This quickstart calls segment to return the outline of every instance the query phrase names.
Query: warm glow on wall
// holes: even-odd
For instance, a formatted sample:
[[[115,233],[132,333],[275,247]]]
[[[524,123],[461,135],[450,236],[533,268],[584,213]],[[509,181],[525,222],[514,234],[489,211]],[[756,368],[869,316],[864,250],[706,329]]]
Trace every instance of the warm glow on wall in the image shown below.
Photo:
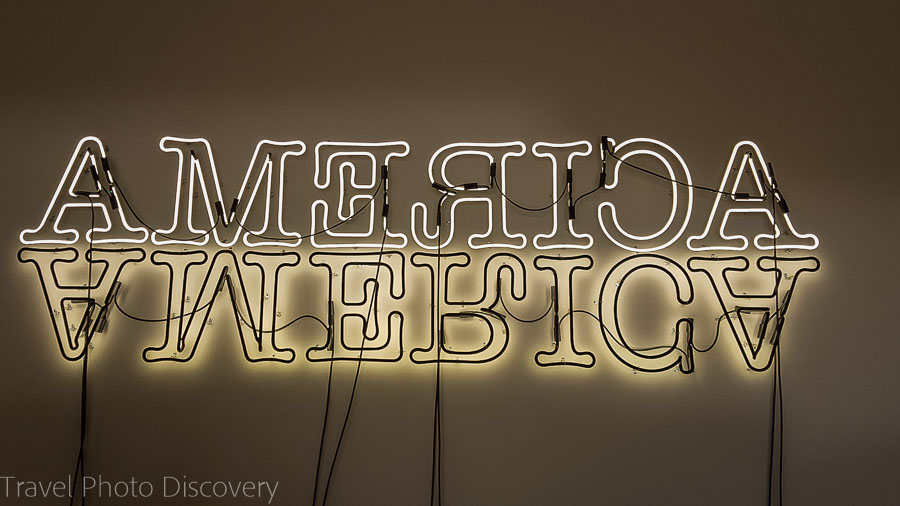
[[[20,232],[19,262],[34,264],[61,353],[67,360],[79,360],[94,333],[106,331],[110,318],[126,317],[162,326],[159,341],[143,351],[146,362],[189,361],[195,354],[216,303],[226,301],[248,362],[291,362],[300,357],[310,362],[353,361],[478,364],[494,361],[519,342],[509,329],[511,319],[528,326],[551,321],[550,348],[535,353],[535,365],[592,368],[596,362],[598,337],[615,358],[637,371],[694,370],[697,352],[694,319],[685,313],[646,315],[672,324],[673,336],[662,345],[641,348],[621,327],[620,299],[634,273],[653,273],[659,281],[659,290],[685,311],[701,293],[718,301],[717,324],[724,318],[749,368],[760,372],[770,366],[800,274],[819,270],[817,258],[774,255],[775,250],[816,249],[819,239],[796,231],[784,197],[757,145],[746,140],[735,145],[719,189],[694,184],[686,162],[670,145],[641,137],[620,142],[604,137],[600,144],[600,183],[588,193],[573,196],[574,160],[592,154],[590,142],[533,143],[530,154],[547,164],[554,200],[544,207],[522,206],[508,193],[509,160],[529,153],[525,142],[450,143],[433,152],[426,171],[432,185],[405,215],[397,206],[391,207],[390,180],[405,176],[393,163],[411,152],[408,142],[321,142],[316,145],[312,182],[318,190],[337,189],[337,203],[322,197],[308,203],[312,228],[308,234],[290,230],[284,215],[285,202],[293,198],[286,186],[286,159],[305,155],[305,142],[259,140],[236,197],[226,207],[210,143],[201,138],[163,137],[159,149],[178,155],[172,224],[155,230],[142,219],[114,179],[106,151],[98,137],[81,138],[37,227]],[[661,228],[650,234],[631,233],[620,223],[616,206],[602,196],[630,192],[619,180],[625,169],[668,181],[671,199],[670,213]],[[756,258],[696,256],[680,261],[660,253],[681,240],[695,210],[694,191],[714,192],[716,196],[703,234],[685,239],[690,251],[747,251],[751,241],[727,224],[732,215],[756,213],[767,218],[773,232],[756,234],[752,247],[772,254]],[[139,317],[121,306],[136,268],[167,277],[164,317]],[[301,277],[328,276],[316,307],[300,307],[284,295],[283,274],[298,271]],[[510,205],[527,213],[550,213],[553,228],[529,236],[511,229],[507,219]],[[302,319],[314,320],[317,344],[305,350],[279,344],[278,334]],[[771,292],[736,292],[728,274],[749,272],[773,281]],[[91,223],[62,229],[62,220],[77,208],[91,209]],[[599,334],[579,337],[574,327],[577,314],[591,317]],[[61,270],[88,269],[91,282],[75,284],[60,281]],[[476,181],[455,180],[447,170],[461,163],[479,175]],[[607,241],[577,230],[580,221],[596,219]],[[428,322],[430,336],[412,336],[403,328],[415,319]],[[594,209],[577,209],[580,198],[596,193],[601,199]],[[667,172],[657,173],[637,164],[644,158],[657,160]],[[480,212],[481,220],[458,219],[458,208]],[[409,297],[409,287],[426,287],[429,297]],[[737,192],[743,177],[757,190],[754,194]],[[527,319],[517,315],[536,306],[547,310]],[[469,250],[453,250],[454,238],[464,239]],[[631,255],[612,263],[608,258],[619,250]],[[341,230],[341,224],[354,222],[362,231]],[[596,294],[593,304],[575,294]],[[248,225],[255,216],[263,223],[256,229]],[[606,182],[608,160],[616,161]],[[73,247],[81,238],[86,250]]]

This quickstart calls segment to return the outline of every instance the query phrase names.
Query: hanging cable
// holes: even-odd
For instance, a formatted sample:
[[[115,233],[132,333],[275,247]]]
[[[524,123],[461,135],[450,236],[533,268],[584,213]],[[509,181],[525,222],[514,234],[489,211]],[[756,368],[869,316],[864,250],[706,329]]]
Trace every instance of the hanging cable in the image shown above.
[[[329,369],[326,392],[326,398],[322,429],[320,436],[316,470],[314,481],[312,504],[314,506],[317,499],[322,458],[329,413],[333,379],[334,361],[334,336],[331,334],[331,359],[329,363]],[[354,384],[338,444],[335,451],[323,498],[323,506],[327,500],[327,493],[342,438],[350,412],[359,374],[365,340],[365,333],[368,327],[368,315],[364,323],[363,334],[358,363]],[[346,220],[341,222],[334,226],[309,235],[310,237],[336,227],[354,217],[368,206],[374,199],[374,194],[377,194],[379,188],[384,184],[384,202],[382,212],[382,219],[387,219],[389,205],[387,192],[388,166],[384,165],[382,169],[382,178],[372,197],[366,202],[364,206],[354,213]],[[377,295],[378,278],[387,232],[386,227],[381,241],[375,279],[376,289],[370,304],[369,313]],[[326,329],[333,333],[333,328],[326,325]],[[334,324],[329,318],[329,323]],[[333,311],[329,308],[329,314]]]
[[[374,281],[374,287],[372,296],[363,325],[361,343],[357,360],[357,365],[351,390],[347,408],[338,439],[323,493],[323,506],[327,503],[328,494],[335,467],[351,413],[360,374],[368,328],[379,290],[379,284],[378,277],[380,272],[387,232],[387,228],[385,225],[383,235],[379,251]]]
[[[85,337],[84,352],[82,360],[81,394],[80,411],[80,436],[79,449],[74,474],[75,490],[71,490],[70,506],[74,505],[75,491],[79,488],[77,483],[85,481],[78,479],[79,475],[85,476],[84,464],[87,414],[88,376],[88,353],[93,332],[90,317],[93,313],[94,303],[91,297],[91,289],[93,281],[92,268],[93,233],[95,226],[95,220],[93,196],[90,192],[79,193],[80,196],[88,197],[91,216],[91,226],[88,234],[88,249],[84,257],[88,260],[88,281],[86,285],[86,302],[88,306],[83,321]],[[85,492],[82,485],[81,490],[82,506],[85,502]]]
[[[438,506],[442,505],[442,485],[441,481],[442,465],[442,439],[441,416],[441,352],[444,342],[444,329],[441,314],[441,302],[442,298],[440,281],[442,277],[441,265],[442,251],[442,229],[443,221],[441,215],[441,207],[447,195],[443,195],[438,199],[437,210],[437,223],[438,227],[437,240],[436,277],[436,303],[437,333],[435,345],[436,349],[436,368],[433,423],[432,460],[431,505],[433,506],[436,492]]]
[[[778,488],[779,506],[783,506],[783,456],[784,426],[783,403],[783,389],[781,360],[780,353],[780,345],[775,349],[776,355],[775,363],[776,367],[776,375],[778,388],[779,436],[779,443],[778,456],[779,460],[778,475]]]
[[[316,470],[314,481],[313,495],[311,505],[315,506],[318,495],[318,490],[321,465],[327,425],[330,407],[334,362],[334,344],[332,341],[331,346],[331,355],[329,363],[329,369],[327,382],[325,406],[324,409],[322,429],[320,433],[320,438]],[[329,329],[329,335],[328,339],[332,339],[331,333]]]
[[[771,413],[770,444],[769,452],[768,504],[772,505],[773,487],[777,485],[778,501],[778,506],[783,505],[783,438],[784,434],[783,425],[783,388],[781,382],[780,343],[781,314],[782,310],[779,300],[779,295],[778,291],[781,277],[778,268],[777,241],[778,230],[774,218],[776,205],[780,205],[783,211],[787,213],[787,204],[780,195],[774,175],[771,164],[768,164],[771,180],[769,185],[763,177],[764,183],[770,191],[772,199],[772,220],[773,262],[775,309],[773,316],[776,320],[776,339],[773,346],[774,362]],[[778,437],[777,457],[778,461],[777,482],[773,484],[775,471],[776,432]]]

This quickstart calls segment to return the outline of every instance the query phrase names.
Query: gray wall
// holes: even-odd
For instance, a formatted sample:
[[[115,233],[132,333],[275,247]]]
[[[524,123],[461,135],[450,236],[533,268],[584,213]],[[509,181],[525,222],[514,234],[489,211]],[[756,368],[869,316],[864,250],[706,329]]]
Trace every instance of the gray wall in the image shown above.
[[[0,150],[9,191],[1,203],[5,328],[0,349],[0,474],[31,480],[65,479],[78,452],[80,366],[59,356],[33,268],[16,262],[17,232],[36,224],[78,139],[92,133],[109,145],[121,184],[149,223],[170,221],[174,160],[156,147],[164,134],[209,139],[228,195],[235,191],[257,140],[264,138],[287,140],[407,140],[413,151],[400,163],[394,202],[404,229],[410,203],[433,198],[424,169],[434,149],[461,140],[595,141],[601,136],[658,138],[679,149],[698,184],[717,185],[734,143],[753,138],[773,163],[799,229],[819,234],[822,269],[801,282],[785,331],[783,346],[785,502],[792,504],[892,504],[897,492],[897,339],[890,315],[896,308],[896,183],[898,8],[888,2],[769,4],[710,2],[559,3],[530,1],[493,7],[480,2],[384,4],[277,3],[157,2],[141,4],[7,4],[2,15],[2,132]],[[533,354],[548,345],[548,326],[513,326],[510,347],[500,361],[480,367],[448,366],[443,370],[444,500],[449,504],[765,504],[772,374],[747,371],[729,334],[713,352],[698,357],[696,374],[634,374],[615,360],[586,322],[580,345],[599,357],[592,370],[546,370],[534,366]],[[110,332],[99,336],[90,355],[87,472],[112,480],[186,475],[192,479],[279,480],[276,504],[308,504],[315,469],[328,369],[324,364],[249,364],[242,358],[232,325],[216,324],[191,364],[144,364],[139,352],[160,342],[162,329],[112,317]],[[363,364],[352,414],[329,494],[329,504],[424,504],[429,494],[434,368],[402,364]],[[141,265],[138,286],[127,286],[122,301],[143,315],[160,314],[165,284],[160,272]],[[330,460],[355,366],[337,365],[324,464]],[[533,158],[522,166],[538,183],[512,182],[510,189],[525,203],[547,200],[546,166]],[[596,236],[597,277],[626,254],[603,239],[595,218],[581,226]],[[320,337],[314,326],[294,326],[284,342],[302,351]],[[622,204],[636,228],[657,222],[637,197]],[[514,226],[530,235],[547,230],[549,220],[512,212]],[[295,190],[309,200],[312,156],[300,158]],[[712,199],[699,195],[690,232],[701,230]],[[422,315],[411,315],[410,339],[421,341]],[[706,313],[697,339],[711,338],[713,313]],[[297,203],[297,226],[309,227],[308,211]],[[681,261],[689,255],[681,241],[667,253]],[[660,187],[632,175],[635,187],[658,192]],[[306,295],[310,310],[323,314],[321,301]],[[709,300],[709,288],[697,277],[696,288]],[[546,301],[539,290],[532,312]],[[594,175],[575,184],[590,189]],[[648,310],[669,306],[654,299]],[[228,323],[224,305],[216,318]]]

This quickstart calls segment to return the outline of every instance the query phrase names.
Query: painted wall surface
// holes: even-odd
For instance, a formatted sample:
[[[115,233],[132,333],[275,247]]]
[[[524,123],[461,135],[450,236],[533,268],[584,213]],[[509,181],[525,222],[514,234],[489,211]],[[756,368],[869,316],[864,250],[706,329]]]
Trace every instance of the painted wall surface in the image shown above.
[[[407,141],[411,153],[393,164],[391,213],[408,234],[410,205],[437,199],[425,172],[431,154],[445,144],[462,141],[570,142],[582,139],[652,137],[677,148],[698,184],[717,187],[735,143],[751,138],[774,165],[798,228],[819,235],[821,269],[799,283],[782,338],[784,425],[784,501],[788,504],[892,504],[897,498],[900,346],[892,317],[897,307],[897,164],[899,8],[891,2],[734,3],[730,2],[511,2],[506,5],[348,2],[239,3],[158,1],[139,5],[91,2],[5,5],[2,17],[1,149],[5,182],[0,239],[4,318],[0,359],[0,475],[33,481],[66,480],[78,456],[81,363],[65,361],[59,353],[34,269],[16,261],[19,231],[36,226],[79,138],[96,134],[108,146],[120,185],[148,223],[162,227],[171,223],[176,160],[157,146],[164,135],[209,139],[228,200],[235,193],[258,140],[303,140],[309,149],[294,164],[288,183],[297,197],[284,207],[291,224],[308,231],[314,145],[323,141]],[[443,501],[447,504],[766,504],[773,374],[749,371],[729,333],[708,353],[696,356],[696,372],[636,373],[615,360],[589,322],[580,321],[579,345],[598,357],[593,368],[539,368],[534,353],[550,347],[550,325],[510,323],[510,348],[492,364],[442,367]],[[329,365],[303,360],[302,351],[321,340],[321,328],[297,324],[278,339],[302,352],[292,364],[246,362],[225,305],[218,305],[193,362],[145,364],[142,349],[161,343],[163,328],[114,315],[90,351],[86,473],[109,480],[148,480],[158,486],[155,499],[91,499],[92,504],[265,504],[266,500],[221,501],[159,496],[163,478],[279,482],[273,504],[311,504]],[[329,490],[328,504],[428,504],[431,473],[435,368],[401,363],[363,363],[351,415]],[[623,223],[642,231],[659,225],[667,186],[629,173],[631,192],[617,200]],[[634,329],[667,335],[681,309],[652,283],[626,301]],[[143,264],[123,287],[121,302],[137,315],[164,314],[166,281],[163,272]],[[286,277],[285,312],[324,313],[324,280],[307,262],[312,249],[303,246],[298,274]],[[550,203],[549,162],[529,156],[506,191],[529,206]],[[322,467],[330,464],[357,366],[337,363]],[[604,238],[593,211],[579,214],[579,230],[594,234],[595,277],[629,254]],[[665,253],[682,264],[690,255],[684,240],[703,231],[713,197],[698,193],[687,233]],[[510,210],[510,228],[530,236],[548,231],[553,218]],[[698,276],[694,284],[708,311],[697,323],[697,340],[712,339],[716,315],[708,284]],[[599,160],[596,151],[582,162],[576,194],[592,188]],[[410,343],[423,344],[427,306],[408,316]],[[521,309],[527,315],[540,314],[547,301],[545,286]],[[0,503],[59,504],[61,499],[12,499],[14,490]],[[596,294],[585,293],[578,306],[595,311]],[[410,288],[412,298],[427,293],[422,284]]]

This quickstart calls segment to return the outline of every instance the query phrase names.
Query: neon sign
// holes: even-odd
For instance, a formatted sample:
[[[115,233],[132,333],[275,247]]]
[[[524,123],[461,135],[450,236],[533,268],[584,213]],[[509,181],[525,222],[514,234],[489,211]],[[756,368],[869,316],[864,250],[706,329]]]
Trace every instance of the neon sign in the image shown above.
[[[757,145],[746,140],[735,145],[718,189],[695,184],[686,162],[673,147],[654,139],[638,138],[618,142],[604,137],[600,144],[599,181],[593,190],[575,196],[574,176],[596,178],[593,144],[583,140],[564,143],[468,142],[449,143],[433,152],[425,172],[431,184],[406,212],[392,202],[391,181],[411,174],[402,163],[411,150],[408,142],[319,142],[314,149],[313,169],[297,176],[296,163],[308,159],[304,141],[258,141],[235,198],[227,205],[210,143],[202,138],[166,137],[159,141],[161,151],[177,155],[172,222],[156,229],[143,220],[114,176],[107,151],[98,137],[80,139],[38,224],[20,232],[19,262],[34,265],[61,355],[68,360],[79,360],[95,333],[114,332],[115,319],[130,318],[153,326],[159,338],[142,352],[145,362],[187,362],[196,355],[217,304],[224,300],[245,357],[249,362],[348,361],[479,364],[494,361],[537,329],[550,329],[534,356],[536,366],[592,368],[597,362],[598,342],[620,362],[638,371],[695,370],[695,355],[709,350],[697,345],[698,294],[715,298],[717,328],[724,318],[749,369],[760,372],[769,368],[800,278],[820,267],[816,257],[788,255],[791,250],[816,250],[819,238],[796,229],[783,193]],[[629,170],[668,182],[671,202],[665,223],[649,235],[631,232],[621,223],[618,207],[606,197],[629,192],[619,175]],[[655,279],[659,292],[684,311],[683,315],[655,314],[673,329],[672,338],[652,336],[649,340],[667,344],[647,347],[635,344],[649,339],[629,331],[623,301],[637,276]],[[532,208],[518,203],[506,184],[516,171],[512,162],[529,154],[547,168],[552,201]],[[123,307],[137,273],[165,278],[165,315],[150,318]],[[291,180],[304,179],[325,196],[308,202],[310,230],[305,234],[286,223],[285,204],[294,198],[285,180],[292,169]],[[551,227],[529,235],[510,226],[510,209],[552,217]],[[702,234],[684,237],[698,207],[694,195],[700,190],[716,194]],[[737,215],[763,216],[772,227],[750,239],[730,224]],[[302,327],[314,344],[302,350],[285,344],[283,335],[300,320],[316,324]],[[299,282],[318,287],[319,299],[301,307],[285,295]],[[735,286],[734,276],[750,273],[763,280],[748,291]],[[696,254],[683,261],[661,253],[679,244]],[[714,251],[745,252],[752,247],[761,255],[753,261],[746,256],[715,257]],[[466,181],[450,172],[462,165],[479,176]],[[596,223],[604,235],[595,238],[579,224]],[[91,275],[87,283],[67,279],[88,267]],[[547,310],[527,318],[520,315],[532,305]],[[665,171],[648,170],[640,160],[652,160]],[[453,250],[454,239],[464,239],[467,249]],[[76,216],[78,211],[90,211],[90,223]],[[593,194],[592,209],[579,201]],[[408,327],[417,322],[424,331],[413,333]],[[738,192],[749,181],[755,192]]]

